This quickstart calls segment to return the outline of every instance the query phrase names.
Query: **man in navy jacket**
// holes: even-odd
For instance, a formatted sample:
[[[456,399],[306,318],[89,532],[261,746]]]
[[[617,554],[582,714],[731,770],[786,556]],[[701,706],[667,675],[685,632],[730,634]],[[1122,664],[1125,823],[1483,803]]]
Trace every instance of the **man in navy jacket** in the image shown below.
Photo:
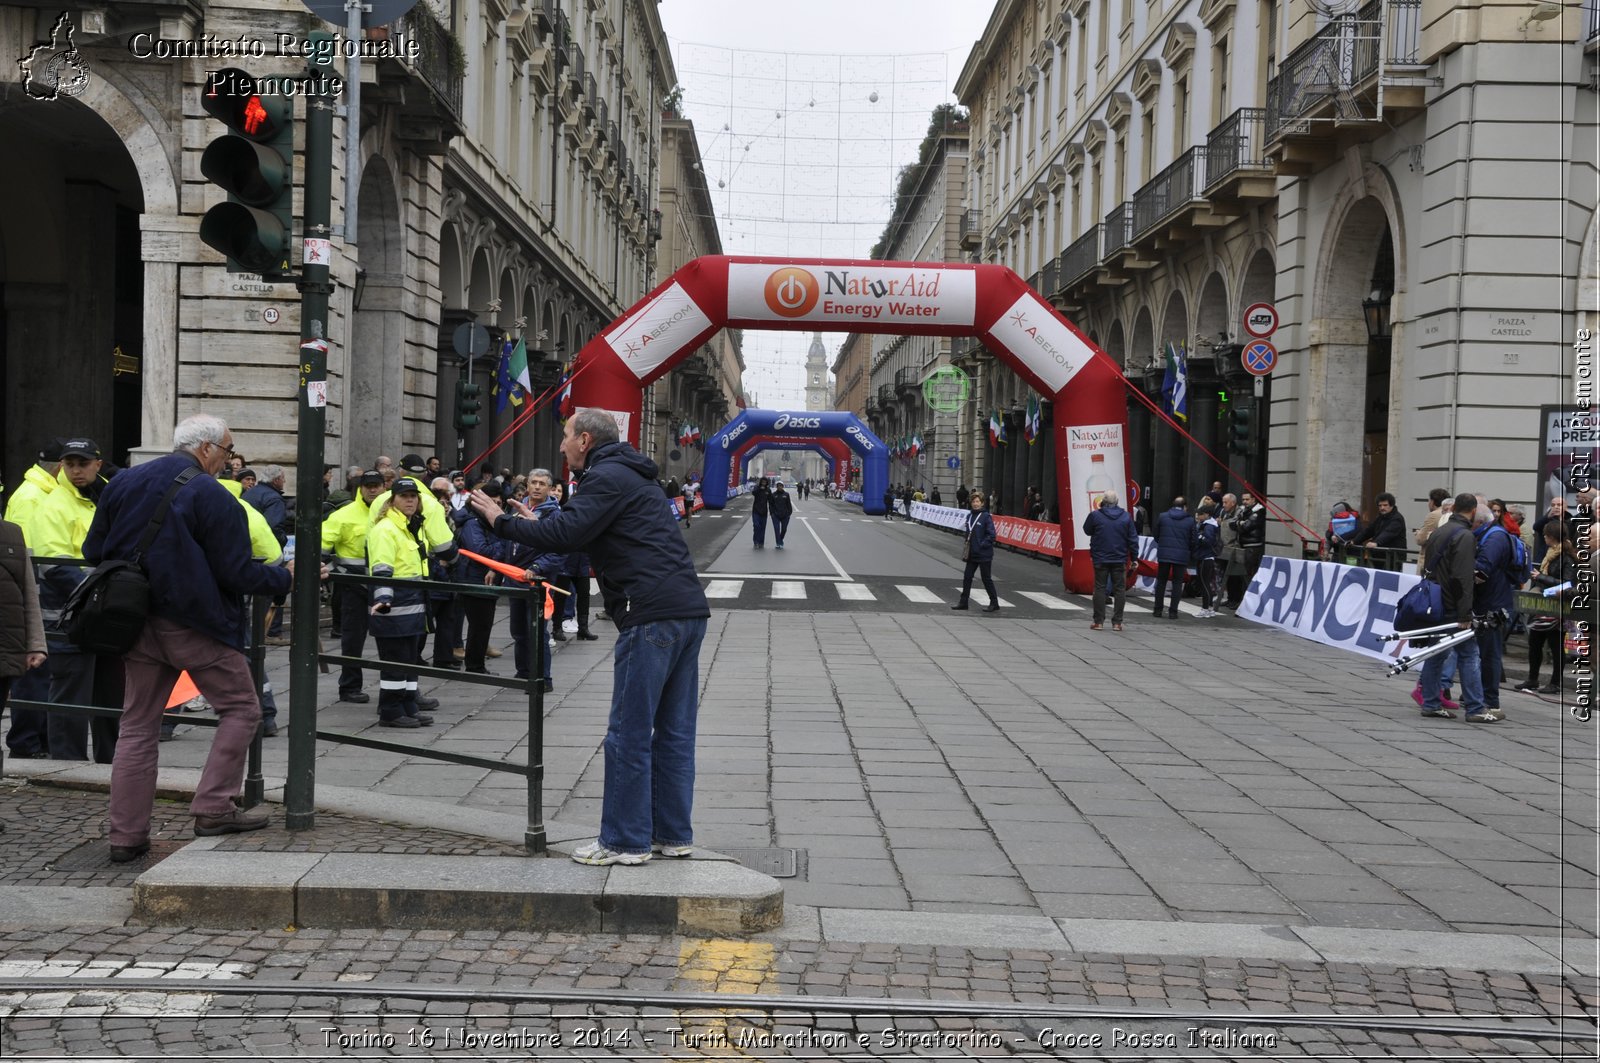
[[[1154,617],[1160,618],[1169,581],[1173,587],[1167,616],[1176,619],[1191,557],[1191,544],[1196,526],[1194,518],[1188,512],[1185,499],[1181,496],[1174,499],[1172,507],[1156,519],[1155,530],[1157,549],[1158,571],[1156,580]]]
[[[174,454],[119,473],[104,489],[84,546],[85,560],[131,559],[163,497],[181,473],[198,466],[198,472],[173,495],[160,528],[142,561],[150,583],[150,614],[143,632],[125,658],[124,710],[111,780],[109,832],[112,862],[128,862],[147,852],[158,764],[159,731],[167,697],[182,670],[187,672],[221,718],[191,806],[197,836],[216,835],[260,829],[268,824],[267,816],[236,809],[232,800],[242,784],[246,752],[261,719],[258,694],[244,654],[248,617],[242,598],[248,594],[285,595],[292,585],[292,565],[273,568],[253,559],[245,515],[237,500],[213,478],[233,453],[231,432],[220,418],[202,414],[187,418],[174,428]]]
[[[1108,491],[1101,498],[1098,508],[1085,518],[1082,531],[1090,540],[1090,557],[1094,568],[1095,584],[1091,629],[1100,630],[1104,623],[1108,581],[1112,589],[1113,605],[1112,622],[1114,631],[1122,631],[1128,569],[1136,563],[1138,550],[1138,536],[1133,520],[1119,505],[1119,497],[1115,491]]]
[[[583,409],[567,422],[561,449],[571,469],[582,474],[581,485],[563,510],[534,522],[505,514],[496,500],[475,491],[470,502],[502,538],[541,550],[588,551],[597,572],[607,612],[620,629],[614,651],[614,696],[604,744],[605,780],[599,838],[574,850],[572,859],[590,865],[643,864],[656,852],[673,858],[692,853],[692,816],[699,654],[710,612],[681,531],[656,482],[658,466],[619,438],[616,421],[603,409]]]

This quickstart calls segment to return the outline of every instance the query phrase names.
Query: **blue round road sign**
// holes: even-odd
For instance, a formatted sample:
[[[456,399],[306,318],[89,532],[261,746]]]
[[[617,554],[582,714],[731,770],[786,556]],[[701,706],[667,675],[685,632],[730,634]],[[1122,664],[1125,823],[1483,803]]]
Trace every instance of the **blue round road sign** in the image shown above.
[[[1246,371],[1255,376],[1266,376],[1272,372],[1277,362],[1278,354],[1274,346],[1265,340],[1258,340],[1244,346],[1241,356],[1242,365]]]
[[[960,468],[960,459],[956,456],[950,456],[946,462],[947,468],[954,470]]]

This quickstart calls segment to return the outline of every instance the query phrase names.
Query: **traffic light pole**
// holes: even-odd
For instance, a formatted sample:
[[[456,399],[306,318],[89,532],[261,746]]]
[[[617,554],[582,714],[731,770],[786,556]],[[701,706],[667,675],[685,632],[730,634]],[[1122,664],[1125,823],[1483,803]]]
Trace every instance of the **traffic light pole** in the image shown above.
[[[327,324],[331,291],[331,197],[334,97],[307,94],[303,213],[303,244],[300,280],[302,332],[298,368],[296,559],[292,596],[289,748],[285,793],[285,822],[290,831],[314,828],[314,772],[317,714],[317,666],[320,601],[320,488],[323,472],[327,390]],[[331,53],[324,60],[313,59],[308,67],[314,83],[318,65],[332,66]],[[330,33],[311,35],[331,39]]]

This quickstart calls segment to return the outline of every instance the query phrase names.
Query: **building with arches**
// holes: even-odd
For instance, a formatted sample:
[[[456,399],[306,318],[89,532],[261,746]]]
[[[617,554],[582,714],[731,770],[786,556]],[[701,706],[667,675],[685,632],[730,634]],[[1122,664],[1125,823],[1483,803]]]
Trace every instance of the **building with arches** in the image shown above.
[[[344,189],[346,121],[335,119],[332,292],[325,333],[330,341],[327,462],[369,464],[378,453],[437,453],[449,463],[487,443],[518,411],[484,402],[484,424],[458,438],[449,400],[464,365],[452,347],[454,329],[468,320],[528,341],[534,387],[556,383],[562,360],[652,284],[661,105],[675,79],[656,7],[640,0],[543,0],[512,12],[482,0],[424,1],[397,21],[367,30],[369,38],[413,40],[416,51],[363,60],[355,210]],[[17,57],[42,52],[41,70],[62,52],[82,74],[65,94],[30,85],[15,62],[0,70],[0,143],[30,163],[0,176],[0,332],[4,346],[4,474],[14,484],[41,439],[65,433],[92,435],[118,463],[168,451],[175,421],[202,409],[228,418],[241,453],[293,467],[300,297],[294,286],[234,273],[198,238],[199,219],[224,193],[200,177],[199,156],[224,130],[197,106],[208,70],[233,65],[255,75],[304,75],[304,59],[277,55],[277,32],[301,38],[317,23],[298,2],[270,0],[248,6],[198,2],[156,12],[103,2],[72,9],[70,42],[59,32],[56,9],[0,5],[0,48]],[[500,465],[554,461],[560,426],[546,413],[495,456]],[[168,58],[149,46],[156,40],[189,47],[205,40],[262,40],[262,58]],[[480,384],[492,375],[492,358],[470,367]],[[300,137],[294,181],[305,180]]]
[[[1394,492],[1406,517],[1419,523],[1429,489],[1473,490],[1530,503],[1535,497],[1540,405],[1572,400],[1574,331],[1593,315],[1596,182],[1595,6],[1467,8],[1440,0],[1178,0],[999,0],[956,85],[971,112],[972,158],[963,241],[973,259],[1011,265],[1121,363],[1131,384],[1160,402],[1165,344],[1189,350],[1188,431],[1313,529],[1341,499],[1370,512],[1377,492]],[[1216,479],[1240,483],[1130,398],[1130,468],[1156,510],[1179,492],[1194,497]],[[1276,306],[1278,366],[1258,395],[1239,363],[1244,308],[1260,301]],[[1228,453],[1231,411],[1244,412],[1250,453]],[[967,344],[957,363],[982,366],[982,348]],[[1295,542],[1280,526],[1278,545]]]

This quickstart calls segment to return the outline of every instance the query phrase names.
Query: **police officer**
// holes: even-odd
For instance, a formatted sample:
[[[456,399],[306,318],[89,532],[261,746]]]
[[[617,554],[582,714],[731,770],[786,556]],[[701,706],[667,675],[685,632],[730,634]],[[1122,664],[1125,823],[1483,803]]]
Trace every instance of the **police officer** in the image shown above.
[[[378,508],[367,537],[368,564],[373,575],[398,579],[421,580],[427,576],[427,546],[423,531],[424,517],[421,511],[421,490],[417,481],[408,476],[396,478],[389,497]],[[373,588],[369,622],[380,660],[411,664],[421,662],[421,645],[427,631],[427,605],[423,591],[383,584]],[[420,711],[417,675],[387,669],[380,671],[379,725],[410,729],[433,724],[433,717]]]
[[[62,705],[91,705],[121,709],[123,700],[122,662],[119,657],[85,653],[52,627],[71,593],[87,574],[85,566],[51,565],[40,569],[40,594],[52,667],[50,702]],[[93,440],[80,436],[63,441],[61,466],[56,486],[32,514],[24,531],[35,557],[83,557],[83,544],[95,515],[96,500],[105,481],[99,477],[102,464],[99,447]],[[88,760],[91,732],[96,762],[111,763],[117,736],[117,719],[105,717],[88,718],[51,712],[47,724],[48,746],[52,759]]]
[[[367,575],[367,539],[372,513],[370,508],[384,492],[384,476],[379,470],[372,470],[359,475],[355,498],[331,513],[321,527],[321,546],[324,558],[336,572],[354,575]],[[362,656],[368,631],[369,591],[364,585],[345,585],[340,596],[341,655],[354,658]],[[347,665],[341,671],[339,681],[339,701],[354,703],[368,703],[371,697],[363,690],[363,669]]]

